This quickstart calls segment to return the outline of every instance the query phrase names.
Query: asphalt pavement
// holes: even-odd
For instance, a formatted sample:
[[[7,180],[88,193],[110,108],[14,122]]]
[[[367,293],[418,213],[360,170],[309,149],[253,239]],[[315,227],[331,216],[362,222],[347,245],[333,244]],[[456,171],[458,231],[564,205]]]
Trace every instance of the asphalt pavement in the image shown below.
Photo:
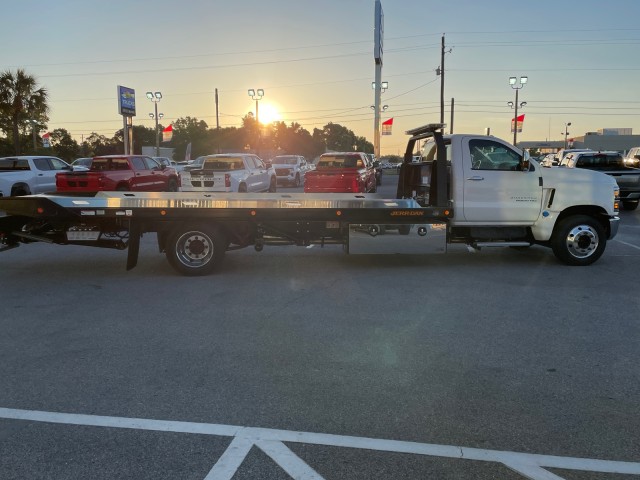
[[[286,479],[291,478],[370,479],[450,478],[455,479],[624,479],[640,477],[640,333],[637,273],[640,269],[640,212],[622,212],[621,230],[598,262],[588,267],[565,267],[545,248],[483,250],[474,254],[461,246],[433,255],[345,255],[340,247],[267,247],[259,253],[249,249],[229,252],[219,273],[199,278],[180,277],[157,250],[155,235],[144,235],[137,268],[125,272],[126,252],[34,243],[0,254],[0,479],[212,479]],[[381,192],[393,192],[395,177],[387,176]]]

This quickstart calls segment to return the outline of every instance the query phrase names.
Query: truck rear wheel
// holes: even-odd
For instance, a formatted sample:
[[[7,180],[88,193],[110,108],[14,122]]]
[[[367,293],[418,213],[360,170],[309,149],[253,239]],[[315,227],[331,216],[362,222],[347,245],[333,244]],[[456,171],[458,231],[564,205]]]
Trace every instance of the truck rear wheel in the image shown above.
[[[227,243],[224,233],[218,228],[214,226],[196,225],[186,225],[175,229],[170,235],[166,244],[166,255],[169,262],[175,270],[184,275],[191,276],[200,276],[209,274],[221,264],[226,250]]]
[[[557,258],[569,265],[580,266],[584,266],[589,265],[598,260],[604,251],[606,244],[606,238],[603,226],[595,218],[584,215],[575,215],[563,219],[557,226],[553,234],[551,241],[552,249]]]

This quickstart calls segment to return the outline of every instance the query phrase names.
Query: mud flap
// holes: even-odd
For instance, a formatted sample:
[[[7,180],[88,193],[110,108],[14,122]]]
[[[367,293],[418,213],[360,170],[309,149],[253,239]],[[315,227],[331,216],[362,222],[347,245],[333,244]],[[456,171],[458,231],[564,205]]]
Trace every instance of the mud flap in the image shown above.
[[[126,270],[128,271],[134,268],[137,264],[139,252],[141,234],[141,230],[140,225],[136,222],[131,222],[129,230],[128,252]]]

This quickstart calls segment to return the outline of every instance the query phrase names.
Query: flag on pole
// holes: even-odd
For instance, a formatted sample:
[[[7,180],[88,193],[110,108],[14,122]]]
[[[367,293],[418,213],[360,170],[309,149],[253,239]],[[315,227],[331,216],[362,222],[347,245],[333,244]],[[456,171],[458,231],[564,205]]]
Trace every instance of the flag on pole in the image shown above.
[[[191,155],[192,143],[190,142],[187,146],[185,154],[185,161],[189,162],[191,159]]]
[[[172,125],[170,125],[163,129],[162,135],[163,137],[163,142],[169,142],[172,140],[173,130]]]
[[[51,138],[51,134],[48,132],[42,135],[42,143],[44,148],[50,148],[51,144],[50,142]]]
[[[382,130],[381,134],[384,135],[391,135],[392,133],[393,117],[382,123]]]
[[[524,113],[523,115],[519,115],[517,118],[517,132],[520,133],[522,132],[523,124],[525,116]],[[511,133],[514,133],[514,123],[515,119],[512,119],[511,126]]]

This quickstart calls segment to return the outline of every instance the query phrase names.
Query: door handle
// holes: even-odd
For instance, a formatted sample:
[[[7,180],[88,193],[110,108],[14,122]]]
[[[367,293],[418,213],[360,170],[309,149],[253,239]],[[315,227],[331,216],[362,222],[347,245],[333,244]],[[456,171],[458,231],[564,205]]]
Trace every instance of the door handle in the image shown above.
[[[467,178],[467,180],[474,181],[480,181],[484,180],[484,177],[478,176],[475,176]]]

